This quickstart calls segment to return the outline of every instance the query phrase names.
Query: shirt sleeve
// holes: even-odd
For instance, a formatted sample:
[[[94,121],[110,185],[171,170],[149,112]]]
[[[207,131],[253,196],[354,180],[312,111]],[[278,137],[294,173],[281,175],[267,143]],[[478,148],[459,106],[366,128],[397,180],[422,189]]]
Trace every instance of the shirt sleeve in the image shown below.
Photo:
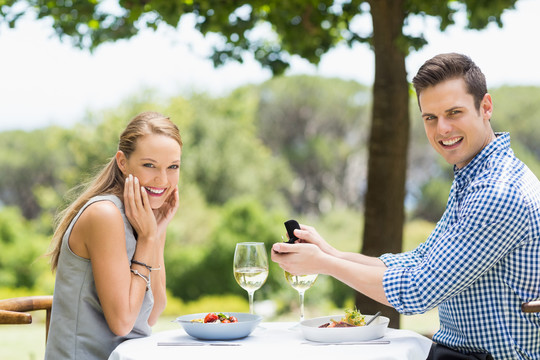
[[[380,258],[390,267],[384,272],[383,285],[387,299],[396,310],[404,314],[415,314],[422,313],[435,307],[443,301],[464,290],[490,269],[511,250],[519,246],[521,241],[525,236],[528,212],[520,194],[510,185],[502,183],[488,184],[471,185],[463,195],[454,221],[449,221],[446,230],[439,232],[434,231],[435,237],[429,240],[430,243],[423,256],[417,258],[413,253],[400,256],[384,256]],[[452,218],[451,213],[448,220]]]
[[[378,258],[388,267],[411,267],[418,266],[423,260],[425,255],[431,246],[431,244],[445,232],[445,228],[449,218],[448,209],[447,209],[425,242],[420,244],[417,248],[411,251],[396,254],[388,253],[382,255]]]
[[[427,241],[426,243],[422,243],[415,249],[411,251],[406,252],[397,254],[387,253],[380,256],[379,259],[383,261],[387,267],[410,267],[417,266],[422,260],[424,256],[425,248]]]

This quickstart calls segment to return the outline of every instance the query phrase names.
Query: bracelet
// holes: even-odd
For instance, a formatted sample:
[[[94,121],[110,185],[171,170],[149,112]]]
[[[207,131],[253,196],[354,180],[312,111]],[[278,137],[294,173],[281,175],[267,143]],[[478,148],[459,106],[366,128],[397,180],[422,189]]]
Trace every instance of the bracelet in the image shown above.
[[[130,267],[130,271],[134,274],[140,277],[144,280],[146,281],[146,291],[148,291],[149,290],[151,286],[151,282],[149,277],[141,273],[137,270],[135,269],[131,269]]]
[[[151,272],[151,271],[156,270],[156,271],[161,269],[161,268],[160,264],[157,268],[152,268],[152,267],[146,264],[135,260],[131,260],[131,263],[134,264],[142,266],[146,268]]]

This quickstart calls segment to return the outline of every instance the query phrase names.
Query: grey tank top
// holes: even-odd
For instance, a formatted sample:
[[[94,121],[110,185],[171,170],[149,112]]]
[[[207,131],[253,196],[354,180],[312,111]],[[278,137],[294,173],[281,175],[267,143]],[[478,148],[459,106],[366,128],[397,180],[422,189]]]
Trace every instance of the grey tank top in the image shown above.
[[[79,359],[89,360],[98,359],[102,360],[107,359],[116,346],[125,340],[151,335],[151,329],[147,322],[153,307],[154,301],[151,290],[147,291],[138,317],[132,330],[128,335],[121,337],[116,335],[109,329],[97,294],[90,260],[77,256],[69,247],[68,240],[74,225],[82,213],[90,204],[100,201],[111,201],[120,209],[123,218],[126,237],[127,256],[130,261],[135,253],[136,241],[132,227],[126,217],[122,201],[117,196],[111,195],[95,196],[87,202],[71,222],[62,240],[57,269],[49,334],[45,356],[45,360]]]

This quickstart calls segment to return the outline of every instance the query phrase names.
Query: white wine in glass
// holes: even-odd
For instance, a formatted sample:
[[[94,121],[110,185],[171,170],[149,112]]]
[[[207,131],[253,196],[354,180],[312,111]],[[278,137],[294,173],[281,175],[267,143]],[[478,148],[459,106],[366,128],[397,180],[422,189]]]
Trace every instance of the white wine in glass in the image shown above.
[[[294,289],[298,291],[300,298],[300,322],[304,321],[304,294],[315,282],[319,274],[299,275],[293,275],[286,271],[285,272],[285,277],[287,281]]]
[[[260,288],[265,282],[268,276],[268,263],[267,254],[263,243],[259,242],[247,242],[245,243],[237,243],[235,250],[233,268],[235,279],[240,286],[248,292],[250,313],[254,314],[253,301],[254,292]]]
[[[268,274],[268,270],[263,268],[249,267],[243,268],[236,268],[234,271],[234,275],[236,280],[239,285],[247,291],[254,291],[260,288],[265,282],[267,278]]]

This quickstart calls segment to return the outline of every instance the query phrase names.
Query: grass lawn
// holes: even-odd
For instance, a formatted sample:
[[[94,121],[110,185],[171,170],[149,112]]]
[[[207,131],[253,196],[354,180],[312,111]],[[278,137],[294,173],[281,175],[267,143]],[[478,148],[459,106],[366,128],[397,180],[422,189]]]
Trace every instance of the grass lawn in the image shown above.
[[[44,358],[45,346],[45,324],[42,322],[35,322],[28,325],[0,325],[0,359],[5,360],[41,360]]]

